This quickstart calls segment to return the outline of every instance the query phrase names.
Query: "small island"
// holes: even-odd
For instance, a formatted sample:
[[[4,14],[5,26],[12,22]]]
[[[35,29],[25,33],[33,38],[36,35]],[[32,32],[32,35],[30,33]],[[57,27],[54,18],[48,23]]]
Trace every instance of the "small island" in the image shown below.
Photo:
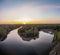
[[[39,32],[37,28],[38,27],[30,26],[23,26],[22,28],[18,30],[18,33],[21,38],[22,36],[22,39],[26,41],[30,41],[31,39],[35,39],[39,37]]]

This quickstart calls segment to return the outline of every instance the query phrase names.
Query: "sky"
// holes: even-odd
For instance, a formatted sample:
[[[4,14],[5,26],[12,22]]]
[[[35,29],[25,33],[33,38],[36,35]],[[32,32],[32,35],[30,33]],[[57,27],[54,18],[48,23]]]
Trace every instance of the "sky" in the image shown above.
[[[56,23],[60,24],[60,0],[0,0],[0,24],[8,24],[13,23],[11,24],[16,23],[23,23],[23,24],[27,23],[31,24],[29,23],[34,24],[46,24],[44,23],[49,24],[50,23],[51,24],[55,24]]]

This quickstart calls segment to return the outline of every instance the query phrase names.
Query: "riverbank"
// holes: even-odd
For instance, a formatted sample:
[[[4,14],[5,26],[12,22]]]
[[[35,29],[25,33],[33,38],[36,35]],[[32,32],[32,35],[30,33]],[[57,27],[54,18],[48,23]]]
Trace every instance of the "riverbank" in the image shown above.
[[[57,44],[56,44],[54,48],[50,51],[49,55],[60,55],[60,42]]]
[[[56,29],[54,39],[52,43],[53,47],[52,45],[52,49],[49,54],[50,55],[60,55],[60,31],[57,31]]]
[[[8,33],[12,30],[16,29],[17,28],[21,26],[17,24],[0,24],[0,41],[2,41],[6,38]]]

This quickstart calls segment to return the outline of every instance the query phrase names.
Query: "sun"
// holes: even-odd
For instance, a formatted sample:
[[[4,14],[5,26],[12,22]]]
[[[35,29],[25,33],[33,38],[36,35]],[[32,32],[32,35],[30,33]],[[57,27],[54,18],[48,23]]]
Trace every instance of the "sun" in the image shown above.
[[[25,22],[22,24],[26,24],[26,22]]]
[[[31,18],[19,18],[21,19],[17,19],[17,21],[23,23],[21,24],[26,24],[32,20]]]

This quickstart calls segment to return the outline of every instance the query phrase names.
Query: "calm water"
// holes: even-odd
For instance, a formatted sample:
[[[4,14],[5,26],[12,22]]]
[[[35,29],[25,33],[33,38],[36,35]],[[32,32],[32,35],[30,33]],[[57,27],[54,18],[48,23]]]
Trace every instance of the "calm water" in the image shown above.
[[[29,41],[24,41],[18,34],[18,29],[16,29],[12,31],[8,34],[6,39],[0,43],[1,47],[2,50],[5,55],[48,55],[49,50],[51,46],[51,43],[53,39],[54,35],[52,34],[46,33],[42,31],[39,32],[39,38],[35,39],[36,40],[33,39]]]

